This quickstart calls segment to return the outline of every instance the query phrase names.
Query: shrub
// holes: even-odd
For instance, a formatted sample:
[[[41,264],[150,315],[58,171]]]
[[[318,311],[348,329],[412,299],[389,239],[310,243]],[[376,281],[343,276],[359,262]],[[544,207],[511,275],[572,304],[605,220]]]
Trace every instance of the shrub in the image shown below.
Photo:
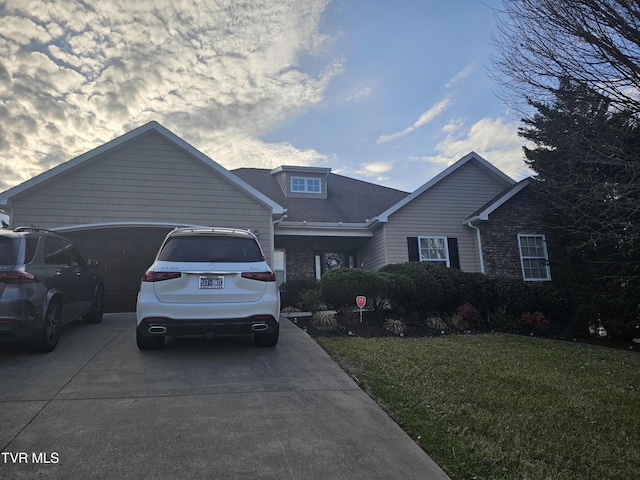
[[[465,304],[459,306],[456,310],[455,315],[459,320],[459,324],[463,329],[465,324],[472,328],[479,328],[482,324],[482,317],[476,307],[468,303],[463,303]]]
[[[415,283],[409,277],[402,275],[385,272],[377,272],[377,276],[381,279],[381,283],[389,308],[394,311],[404,314],[411,312],[410,307],[415,301],[417,295]]]
[[[491,316],[491,324],[494,329],[498,331],[507,332],[512,332],[517,325],[516,319],[513,314],[509,313],[507,306],[505,304],[496,306],[492,309]]]
[[[610,337],[614,339],[627,341],[640,336],[640,284],[618,279],[607,279],[599,282],[600,291],[591,291],[589,297],[584,299],[584,303],[589,307],[588,318],[591,323],[601,323]]]
[[[409,262],[410,263],[394,264],[387,265],[379,271],[383,273],[403,276],[411,280],[415,288],[415,292],[410,299],[408,295],[404,298],[406,302],[406,311],[424,314],[436,313],[440,310],[444,299],[444,293],[441,285],[432,273],[430,266],[421,263]]]
[[[570,318],[572,314],[571,309],[571,303],[568,292],[563,291],[553,284],[535,284],[528,287],[533,289],[534,299],[533,309],[542,312],[551,321],[565,321]]]
[[[320,291],[322,300],[329,306],[336,309],[348,306],[355,306],[355,297],[362,294],[368,298],[368,305],[375,309],[379,309],[383,308],[387,302],[385,291],[387,287],[383,279],[375,273],[359,269],[338,268],[327,272],[322,278],[320,285]]]
[[[399,335],[406,332],[406,326],[405,322],[400,319],[392,318],[387,318],[384,323],[384,328],[389,331],[397,335]]]
[[[313,290],[307,290],[303,292],[301,298],[302,308],[306,311],[315,312],[319,310],[326,310],[326,307],[321,298],[320,292],[317,288]]]
[[[340,324],[346,326],[354,326],[360,324],[360,312],[352,306],[343,307],[338,310],[337,318]]]
[[[425,325],[429,328],[438,330],[445,331],[450,329],[450,325],[447,323],[446,319],[441,318],[438,316],[429,316],[425,321]]]
[[[505,313],[515,318],[519,318],[525,312],[536,310],[535,305],[535,290],[520,279],[504,278],[496,278],[493,280],[494,286],[494,295],[492,301],[491,313],[495,313],[497,308],[502,308]]]
[[[282,284],[280,288],[281,292],[281,305],[284,307],[292,307],[302,309],[304,305],[303,295],[306,291],[319,289],[320,283],[314,278],[308,277],[310,278],[297,279],[288,281]]]
[[[321,311],[323,312],[316,312],[314,313],[310,322],[313,326],[319,330],[324,331],[330,331],[338,329],[339,326],[337,321],[336,316],[333,312]]]
[[[523,313],[520,318],[520,322],[523,327],[532,333],[540,334],[544,332],[546,326],[549,322],[543,313],[537,311],[533,313],[527,312]]]

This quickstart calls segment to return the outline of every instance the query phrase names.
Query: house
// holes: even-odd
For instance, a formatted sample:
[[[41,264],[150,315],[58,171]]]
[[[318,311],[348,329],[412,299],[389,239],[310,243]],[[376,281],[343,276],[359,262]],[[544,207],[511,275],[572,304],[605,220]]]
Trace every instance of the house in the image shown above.
[[[280,281],[321,276],[333,267],[360,268],[375,271],[387,264],[411,261],[437,262],[446,267],[497,275],[519,276],[528,280],[549,280],[548,267],[544,276],[540,266],[547,266],[544,237],[529,182],[517,183],[473,151],[411,194],[332,173],[330,168],[283,166],[273,169],[242,168],[229,171],[156,122],[151,122],[0,194],[0,208],[9,214],[11,227],[30,225],[57,230],[69,237],[86,257],[99,260],[107,291],[106,311],[133,311],[141,275],[151,263],[165,234],[176,226],[211,225],[248,229],[256,235]]]

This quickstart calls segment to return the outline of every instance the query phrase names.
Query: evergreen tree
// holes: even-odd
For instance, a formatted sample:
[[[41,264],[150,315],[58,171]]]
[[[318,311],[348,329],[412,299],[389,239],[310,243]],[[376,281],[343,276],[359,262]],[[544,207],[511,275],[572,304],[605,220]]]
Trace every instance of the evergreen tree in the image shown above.
[[[630,111],[615,111],[607,97],[579,82],[566,78],[559,81],[553,104],[529,101],[538,112],[523,121],[525,125],[519,134],[535,144],[535,148],[524,148],[528,164],[537,174],[537,186],[550,205],[549,227],[552,246],[561,262],[555,269],[563,282],[570,285],[581,309],[580,315],[592,321],[601,320],[610,332],[619,336],[639,335],[640,295],[640,128],[636,117]]]

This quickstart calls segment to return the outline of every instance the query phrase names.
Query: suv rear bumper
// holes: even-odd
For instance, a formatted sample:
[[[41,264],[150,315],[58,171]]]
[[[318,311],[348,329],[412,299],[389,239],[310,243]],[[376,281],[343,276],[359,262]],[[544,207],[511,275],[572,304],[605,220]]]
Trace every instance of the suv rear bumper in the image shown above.
[[[38,318],[31,302],[25,300],[5,301],[0,300],[0,309],[3,313],[0,317],[0,342],[18,340],[29,340],[33,338],[37,335],[39,325]]]
[[[279,325],[278,319],[268,315],[258,315],[245,318],[225,319],[177,319],[162,317],[143,318],[137,327],[139,334],[146,337],[171,336],[202,336],[226,334],[238,335],[256,333],[271,333],[277,330]]]

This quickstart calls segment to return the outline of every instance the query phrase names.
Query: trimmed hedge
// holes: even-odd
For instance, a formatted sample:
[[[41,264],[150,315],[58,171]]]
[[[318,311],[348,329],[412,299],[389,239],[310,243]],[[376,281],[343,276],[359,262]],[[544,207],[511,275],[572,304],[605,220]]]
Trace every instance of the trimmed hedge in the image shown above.
[[[355,306],[355,300],[357,295],[363,295],[367,297],[368,301],[368,305],[376,309],[382,309],[388,301],[386,297],[387,285],[387,279],[375,273],[359,269],[338,268],[338,269],[331,270],[324,275],[320,283],[320,296],[323,301],[329,308],[338,309],[349,306]]]
[[[318,284],[315,280],[287,286],[283,294],[283,305],[304,305],[312,296],[316,303],[331,309],[355,308],[355,298],[359,295],[367,296],[367,307],[377,311],[388,308],[403,315],[418,315],[424,318],[441,315],[452,317],[461,306],[468,304],[478,311],[482,319],[481,328],[492,328],[498,330],[516,330],[520,328],[522,315],[539,312],[557,328],[562,323],[565,330],[571,329],[572,307],[566,295],[550,284],[531,284],[518,279],[488,277],[480,273],[463,272],[456,269],[447,269],[430,263],[408,262],[409,263],[387,265],[377,272],[344,268],[328,271]],[[298,300],[293,299],[293,293],[297,293]]]
[[[412,295],[402,295],[398,298],[394,299],[391,303],[404,304],[404,308],[400,309],[406,312],[414,312],[425,315],[435,311],[439,311],[445,297],[444,293],[446,288],[439,280],[432,269],[426,268],[424,263],[409,262],[411,263],[391,264],[382,268],[378,273],[389,274],[405,277],[410,280],[413,285]]]

